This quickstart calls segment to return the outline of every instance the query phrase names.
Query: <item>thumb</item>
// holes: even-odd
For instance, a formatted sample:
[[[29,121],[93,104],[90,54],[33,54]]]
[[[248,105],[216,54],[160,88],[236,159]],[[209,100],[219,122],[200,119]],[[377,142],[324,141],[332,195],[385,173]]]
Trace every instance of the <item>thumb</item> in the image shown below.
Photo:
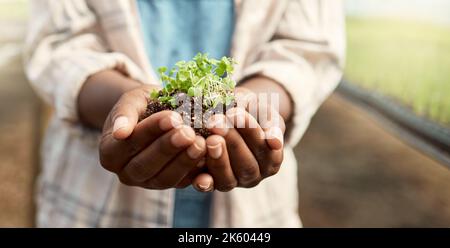
[[[113,138],[121,140],[128,138],[132,133],[139,119],[140,113],[144,112],[147,106],[147,101],[145,98],[133,96],[133,94],[124,94],[118,102],[114,107],[112,113],[112,118],[111,116],[113,131],[112,129]]]
[[[121,115],[115,119],[113,129],[113,137],[116,139],[124,139],[130,136],[134,127],[137,124],[132,121],[130,121],[130,117],[129,117],[125,115]]]
[[[284,142],[284,134],[286,127],[283,119],[281,115],[271,106],[265,106],[262,112],[259,110],[260,118],[259,122],[261,126],[265,133],[266,138],[266,142],[271,149],[276,150],[283,148]]]

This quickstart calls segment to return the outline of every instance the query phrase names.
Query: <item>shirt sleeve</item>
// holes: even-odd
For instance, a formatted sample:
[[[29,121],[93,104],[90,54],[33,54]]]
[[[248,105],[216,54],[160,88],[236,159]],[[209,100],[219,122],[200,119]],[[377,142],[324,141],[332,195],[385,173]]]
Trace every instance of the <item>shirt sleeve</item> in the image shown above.
[[[33,88],[47,103],[54,107],[56,117],[73,122],[78,121],[77,100],[80,89],[89,76],[105,69],[115,69],[139,81],[144,82],[145,77],[141,69],[124,54],[110,52],[98,31],[98,20],[85,1],[81,0],[74,1],[68,0],[55,1],[51,0],[36,0],[31,2],[31,13],[28,32],[25,44],[24,53],[25,72]]]
[[[291,121],[288,125],[287,144],[292,146],[296,145],[304,133],[309,124],[310,120],[322,103],[332,92],[338,84],[342,76],[345,56],[345,22],[342,0],[325,1],[311,0],[290,0],[271,40],[259,49],[256,56],[257,60],[242,71],[245,78],[255,75],[262,75],[273,79],[282,85],[290,95],[294,108]]]

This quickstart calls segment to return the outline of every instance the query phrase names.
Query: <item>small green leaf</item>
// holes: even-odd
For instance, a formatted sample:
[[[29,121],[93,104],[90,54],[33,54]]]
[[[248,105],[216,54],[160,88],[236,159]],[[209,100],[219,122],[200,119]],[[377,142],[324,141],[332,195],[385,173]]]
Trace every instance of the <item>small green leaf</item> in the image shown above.
[[[150,98],[154,100],[156,100],[159,96],[159,92],[158,91],[154,89],[150,94]]]
[[[194,87],[191,87],[190,89],[189,87],[188,94],[190,97],[194,97],[195,96],[195,92]]]
[[[164,103],[170,100],[172,98],[169,96],[161,96],[163,97],[159,97],[159,100]]]
[[[177,107],[177,100],[174,98],[172,98],[168,100],[169,104],[173,107],[175,107],[173,108]]]
[[[166,72],[167,71],[167,67],[160,67],[158,70],[159,73],[162,74]]]
[[[198,87],[190,87],[188,91],[188,95],[191,97],[197,97],[202,95],[202,89]]]
[[[173,92],[173,88],[171,84],[166,84],[164,88],[165,88],[166,92],[170,93]]]
[[[221,77],[223,76],[226,71],[226,65],[222,63],[219,63],[216,69],[216,74]]]
[[[161,74],[161,79],[163,82],[167,82],[170,81],[170,77],[164,74]]]
[[[203,96],[203,105],[208,108],[217,106],[224,103],[231,104],[234,98],[232,92],[236,85],[235,81],[231,78],[234,68],[235,61],[231,58],[223,57],[218,60],[213,58],[209,58],[207,53],[199,53],[190,61],[178,61],[173,68],[169,70],[165,67],[160,67],[158,70],[162,82],[164,86],[161,91],[151,92],[150,97],[153,99],[158,99],[161,103],[168,104],[175,107],[177,103],[172,95],[176,92],[185,93],[192,97]]]
[[[189,77],[190,76],[188,71],[179,71],[177,74],[177,78],[181,81],[186,81]]]

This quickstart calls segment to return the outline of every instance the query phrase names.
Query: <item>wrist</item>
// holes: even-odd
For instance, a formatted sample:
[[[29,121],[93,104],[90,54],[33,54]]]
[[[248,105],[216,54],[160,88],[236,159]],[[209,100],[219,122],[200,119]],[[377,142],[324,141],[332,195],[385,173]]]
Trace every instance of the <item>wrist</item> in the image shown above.
[[[98,129],[101,129],[106,118],[109,112],[121,96],[126,92],[138,87],[142,84],[125,76],[119,72],[112,70],[107,70],[96,73],[88,78],[79,92],[77,104],[80,121],[85,125],[91,127]]]

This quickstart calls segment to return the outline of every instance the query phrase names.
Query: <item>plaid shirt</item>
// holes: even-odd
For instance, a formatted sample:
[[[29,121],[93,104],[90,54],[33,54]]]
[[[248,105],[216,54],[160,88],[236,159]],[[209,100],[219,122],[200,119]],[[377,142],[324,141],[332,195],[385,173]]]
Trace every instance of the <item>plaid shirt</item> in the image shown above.
[[[42,169],[37,186],[37,225],[41,227],[171,227],[173,214],[174,190],[150,190],[122,185],[116,177],[101,167],[98,158],[99,132],[85,128],[80,123],[77,116],[76,101],[80,89],[88,76],[105,69],[114,68],[145,84],[159,83],[146,56],[135,2],[130,0],[33,0],[29,29],[25,50],[25,65],[27,75],[33,87],[42,98],[54,107],[55,113],[49,125],[42,149]],[[284,86],[291,95],[294,107],[293,117],[285,150],[285,158],[280,172],[252,189],[239,188],[227,193],[215,192],[213,196],[211,227],[301,227],[298,211],[297,164],[292,149],[304,133],[312,116],[323,101],[333,90],[339,82],[342,72],[345,49],[343,9],[341,0],[235,0],[237,18],[231,53],[238,63],[235,75],[236,80],[257,74],[272,78]]]

